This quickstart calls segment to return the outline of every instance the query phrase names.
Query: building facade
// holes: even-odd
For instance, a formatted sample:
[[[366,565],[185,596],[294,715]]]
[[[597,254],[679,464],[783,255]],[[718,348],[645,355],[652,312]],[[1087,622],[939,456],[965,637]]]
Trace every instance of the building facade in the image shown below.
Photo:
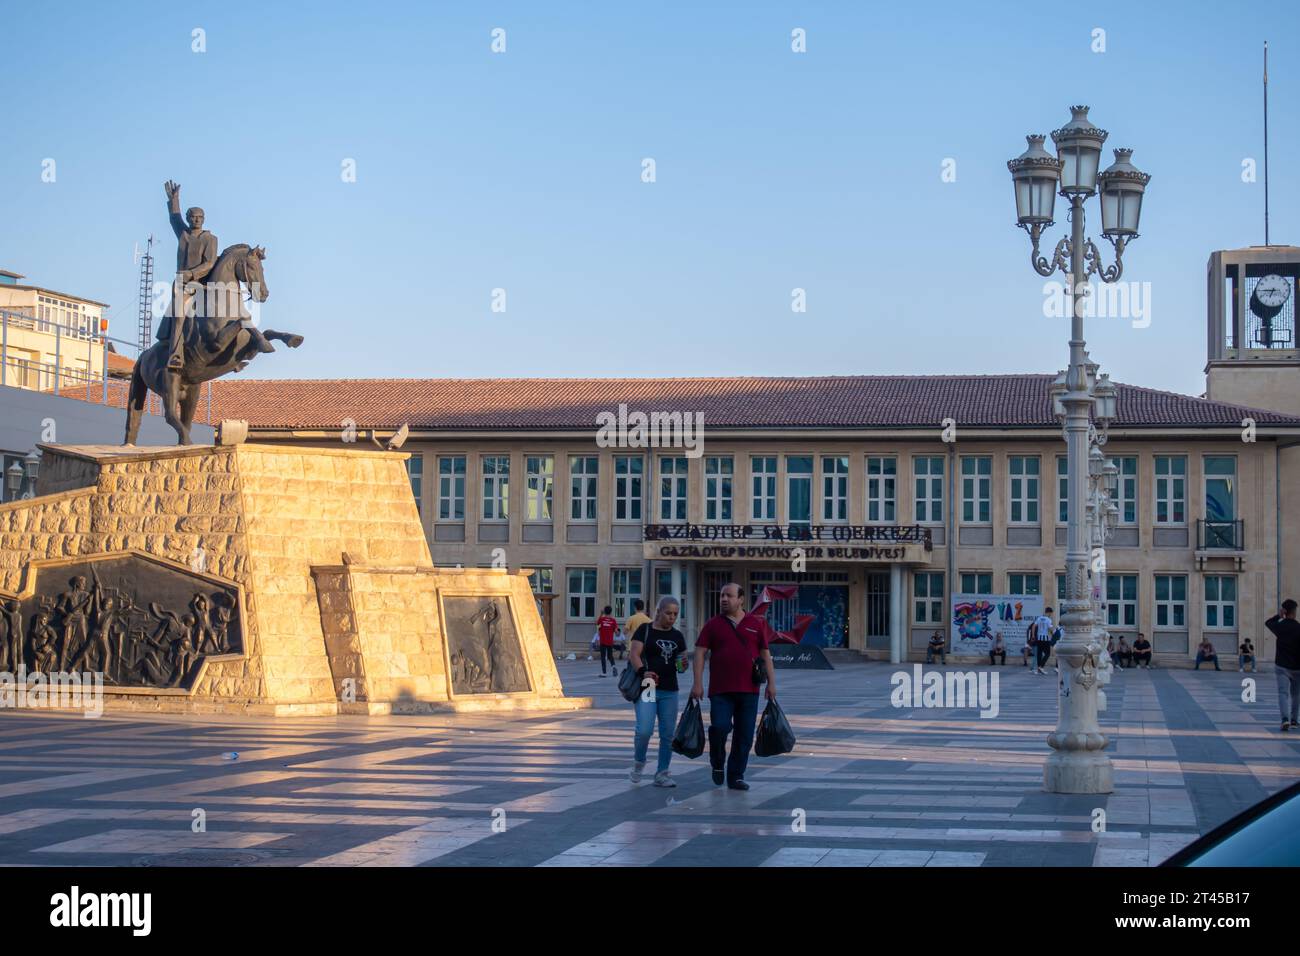
[[[23,275],[0,269],[0,384],[39,391],[74,391],[102,381],[108,352],[104,335],[107,331],[106,304],[37,286],[22,283]]]
[[[806,639],[890,660],[917,659],[935,628],[949,634],[950,596],[955,593],[1041,594],[1054,607],[1064,585],[1066,467],[1060,428],[1052,416],[1051,375],[635,380],[475,380],[223,382],[216,391],[216,418],[248,418],[256,441],[332,444],[410,426],[408,467],[435,564],[533,569],[535,590],[555,595],[547,623],[557,653],[585,651],[604,605],[625,620],[634,598],[680,597],[683,627],[690,638],[717,609],[717,589],[736,580],[754,601],[765,584],[798,584],[797,598],[775,603],[769,616],[779,629],[803,613],[815,617]],[[1279,472],[1281,446],[1300,439],[1300,417],[1123,385],[1105,453],[1119,469],[1119,524],[1107,547],[1105,612],[1111,633],[1151,637],[1158,659],[1188,664],[1205,636],[1230,660],[1244,635],[1270,660],[1272,639],[1261,623],[1300,582],[1280,557],[1285,528],[1278,505],[1282,484],[1300,482],[1296,471]],[[655,444],[666,432],[609,425],[636,420],[637,411],[677,428],[676,441]]]

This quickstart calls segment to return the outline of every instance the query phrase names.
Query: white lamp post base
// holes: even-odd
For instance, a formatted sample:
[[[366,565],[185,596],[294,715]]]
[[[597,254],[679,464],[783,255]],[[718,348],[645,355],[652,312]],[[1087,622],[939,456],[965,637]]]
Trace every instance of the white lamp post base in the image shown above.
[[[1114,789],[1111,761],[1101,752],[1072,751],[1066,752],[1057,751],[1047,757],[1044,767],[1044,790],[1052,793],[1103,794],[1112,793]]]

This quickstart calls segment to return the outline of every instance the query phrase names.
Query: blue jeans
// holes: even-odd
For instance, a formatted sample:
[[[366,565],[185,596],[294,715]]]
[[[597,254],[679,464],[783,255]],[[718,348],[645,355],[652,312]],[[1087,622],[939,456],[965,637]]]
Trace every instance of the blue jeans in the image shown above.
[[[648,691],[643,691],[634,704],[636,720],[634,743],[634,759],[638,764],[646,761],[649,742],[653,732],[657,716],[659,725],[659,740],[657,773],[667,771],[672,757],[672,740],[676,727],[678,691],[655,691],[653,700],[644,700]]]
[[[727,737],[733,733],[730,753],[725,760],[726,778],[728,783],[743,778],[754,739],[759,697],[757,692],[730,692],[710,696],[710,719],[709,736],[711,765],[716,769],[722,769]]]
[[[1195,665],[1194,669],[1199,670],[1200,663],[1207,662],[1213,662],[1216,670],[1220,670],[1216,654],[1205,655],[1203,652],[1198,651],[1195,661]]]
[[[1295,724],[1300,716],[1300,670],[1284,668],[1276,665],[1278,691],[1281,719]]]
[[[1257,667],[1254,655],[1239,654],[1239,668],[1244,669],[1247,664],[1251,665],[1252,669],[1257,669]]]

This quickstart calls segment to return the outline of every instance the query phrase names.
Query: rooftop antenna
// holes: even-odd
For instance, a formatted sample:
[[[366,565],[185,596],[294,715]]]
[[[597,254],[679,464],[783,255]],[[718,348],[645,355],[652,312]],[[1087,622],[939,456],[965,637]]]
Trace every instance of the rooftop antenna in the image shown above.
[[[150,251],[155,238],[150,234],[147,241],[146,248],[140,258],[139,315],[139,348],[142,352],[150,347],[152,335],[152,300],[153,278],[153,258]]]
[[[1263,96],[1264,108],[1264,162],[1265,214],[1264,218],[1265,232],[1265,246],[1270,245],[1269,238],[1269,190],[1268,167],[1268,81],[1267,64],[1268,44],[1265,40],[1264,48]]]

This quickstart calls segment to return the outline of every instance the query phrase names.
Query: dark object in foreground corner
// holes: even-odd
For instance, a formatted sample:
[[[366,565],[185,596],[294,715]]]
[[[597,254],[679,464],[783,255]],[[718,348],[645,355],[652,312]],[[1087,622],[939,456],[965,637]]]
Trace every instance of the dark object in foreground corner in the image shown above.
[[[1161,867],[1300,867],[1300,781],[1261,801],[1193,842],[1162,863]]]
[[[790,752],[794,749],[796,738],[788,721],[776,700],[769,700],[760,718],[755,736],[754,749],[755,755],[761,757],[775,756]]]
[[[701,708],[698,702],[692,699],[683,711],[676,728],[672,742],[672,750],[691,759],[698,758],[705,750],[705,738]]]

